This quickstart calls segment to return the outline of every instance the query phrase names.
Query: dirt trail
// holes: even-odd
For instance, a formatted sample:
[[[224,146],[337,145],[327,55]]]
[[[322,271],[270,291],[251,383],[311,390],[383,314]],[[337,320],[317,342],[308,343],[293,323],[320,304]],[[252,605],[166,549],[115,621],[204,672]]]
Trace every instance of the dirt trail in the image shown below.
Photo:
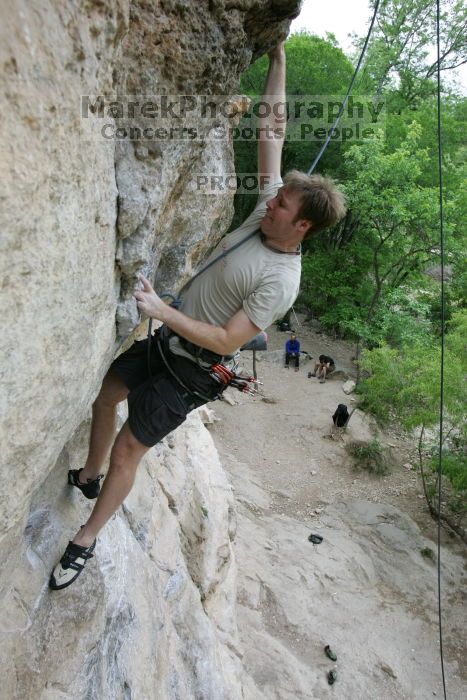
[[[239,620],[251,685],[245,695],[250,698],[323,698],[329,695],[347,700],[354,698],[426,698],[441,694],[436,621],[436,566],[422,557],[419,550],[427,546],[435,550],[436,527],[426,512],[417,473],[404,467],[414,458],[413,445],[399,435],[379,432],[379,439],[391,452],[391,472],[383,478],[355,471],[344,444],[353,439],[369,439],[377,428],[358,408],[351,418],[346,437],[330,437],[333,413],[339,402],[354,408],[357,398],[343,394],[342,379],[330,379],[323,385],[308,375],[314,360],[302,362],[299,372],[283,367],[282,351],[287,335],[270,328],[268,351],[257,364],[263,395],[253,398],[232,392],[236,405],[219,402],[210,405],[220,420],[209,427],[234,486],[239,516],[236,554],[239,570]],[[443,533],[445,572],[445,639],[452,698],[467,696],[467,683],[461,663],[467,648],[462,597],[465,593],[465,549]],[[321,353],[330,354],[351,378],[353,347],[318,333],[304,323],[296,328],[302,347],[315,358]],[[338,661],[339,679],[332,689],[326,683],[326,672],[334,666],[322,653],[323,642],[339,643],[345,660]],[[322,545],[312,546],[306,536],[313,531],[327,534]],[[251,368],[251,352],[244,359],[245,366]]]
[[[356,378],[352,359],[354,347],[342,341],[334,341],[323,334],[318,334],[302,322],[302,326],[297,331],[302,348],[313,356],[313,360],[302,360],[299,372],[284,369],[281,352],[288,335],[269,328],[268,352],[274,359],[268,362],[266,353],[261,355],[257,366],[259,377],[264,383],[262,390],[263,396],[252,398],[236,393],[231,394],[239,406],[233,407],[220,403],[211,405],[223,421],[212,431],[221,452],[234,452],[239,461],[254,465],[256,473],[261,475],[263,485],[270,487],[276,509],[280,512],[284,499],[275,492],[280,491],[288,496],[287,512],[299,516],[310,514],[321,505],[334,502],[341,497],[366,499],[370,501],[384,501],[401,508],[410,505],[409,514],[429,532],[433,530],[431,519],[427,516],[416,471],[409,471],[401,465],[412,462],[415,466],[413,445],[399,435],[378,431],[375,423],[357,409],[350,421],[345,440],[339,437],[330,438],[332,424],[331,417],[339,403],[346,403],[350,412],[358,400],[355,395],[345,395],[342,389],[343,380],[330,378],[323,386],[316,378],[306,378],[315,360],[322,353],[331,354],[338,367],[342,367],[350,378]],[[392,454],[391,474],[383,478],[355,472],[344,446],[349,440],[369,439],[376,430],[381,442]],[[251,352],[244,359],[245,367],[251,368]]]

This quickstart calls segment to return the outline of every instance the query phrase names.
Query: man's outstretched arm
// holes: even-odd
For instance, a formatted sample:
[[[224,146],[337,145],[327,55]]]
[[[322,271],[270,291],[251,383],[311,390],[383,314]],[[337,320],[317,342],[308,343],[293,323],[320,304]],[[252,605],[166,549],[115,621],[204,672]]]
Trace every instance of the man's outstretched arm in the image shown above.
[[[282,42],[269,53],[269,68],[261,100],[268,105],[268,110],[262,104],[260,114],[264,112],[265,116],[259,119],[258,162],[258,173],[271,175],[275,178],[280,178],[281,160],[282,150],[285,137],[286,121],[286,108],[285,81],[286,65],[284,45]]]

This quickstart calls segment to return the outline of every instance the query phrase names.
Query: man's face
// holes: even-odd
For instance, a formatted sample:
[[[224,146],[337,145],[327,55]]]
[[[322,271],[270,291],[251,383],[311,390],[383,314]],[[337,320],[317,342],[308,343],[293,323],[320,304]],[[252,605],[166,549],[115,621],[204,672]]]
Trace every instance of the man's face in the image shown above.
[[[277,195],[266,203],[267,211],[260,224],[262,231],[270,241],[285,242],[295,239],[305,234],[309,228],[310,222],[303,219],[295,220],[301,205],[300,195],[284,186],[278,190]]]

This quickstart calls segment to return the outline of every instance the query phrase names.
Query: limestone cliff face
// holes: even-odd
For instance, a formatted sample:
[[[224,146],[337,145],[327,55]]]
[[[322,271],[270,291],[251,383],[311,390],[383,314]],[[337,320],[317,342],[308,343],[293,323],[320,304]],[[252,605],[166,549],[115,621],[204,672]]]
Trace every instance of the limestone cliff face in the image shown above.
[[[200,2],[105,0],[29,3],[13,0],[2,11],[0,54],[2,67],[2,115],[0,173],[2,189],[1,238],[2,242],[1,433],[2,455],[0,490],[1,623],[5,631],[1,644],[2,690],[8,698],[204,698],[241,697],[241,675],[235,623],[235,571],[229,547],[234,528],[231,494],[208,436],[196,415],[142,464],[134,492],[103,535],[89,574],[76,588],[52,596],[45,587],[48,574],[61,549],[89,509],[65,485],[66,469],[83,463],[90,406],[117,348],[139,323],[132,295],[136,271],[143,270],[175,291],[228,224],[232,213],[231,194],[215,197],[200,194],[193,183],[193,173],[232,171],[232,148],[228,139],[166,140],[150,143],[102,138],[102,122],[94,97],[106,101],[144,95],[235,95],[239,75],[251,61],[286,35],[290,17],[297,13],[298,0],[213,0]],[[236,122],[243,103],[233,96],[231,116],[221,116],[217,128]],[[115,128],[128,126],[128,115],[105,116]],[[82,95],[94,99],[84,118]],[[168,116],[167,126],[179,126],[179,119]]]

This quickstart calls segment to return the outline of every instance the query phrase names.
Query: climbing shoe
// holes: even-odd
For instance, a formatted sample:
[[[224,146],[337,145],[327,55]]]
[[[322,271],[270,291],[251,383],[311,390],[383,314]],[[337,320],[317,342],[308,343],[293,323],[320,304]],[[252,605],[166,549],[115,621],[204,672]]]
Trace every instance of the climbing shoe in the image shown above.
[[[79,576],[85,565],[87,560],[93,557],[93,551],[96,545],[96,540],[87,548],[76,544],[70,541],[60,561],[54,569],[49,580],[49,587],[54,590],[59,590],[67,587],[73,583]]]
[[[308,537],[308,541],[312,542],[314,544],[319,544],[323,542],[323,536],[320,535],[315,533],[311,533]]]
[[[88,479],[86,484],[82,484],[79,479],[79,475],[82,469],[77,470],[72,470],[68,471],[68,483],[80,489],[84,496],[89,499],[95,499],[99,495],[100,489],[100,482],[104,475],[102,474],[95,478],[97,479]]]
[[[335,670],[331,670],[327,675],[328,683],[329,685],[333,685],[336,681],[337,679],[337,673]]]

